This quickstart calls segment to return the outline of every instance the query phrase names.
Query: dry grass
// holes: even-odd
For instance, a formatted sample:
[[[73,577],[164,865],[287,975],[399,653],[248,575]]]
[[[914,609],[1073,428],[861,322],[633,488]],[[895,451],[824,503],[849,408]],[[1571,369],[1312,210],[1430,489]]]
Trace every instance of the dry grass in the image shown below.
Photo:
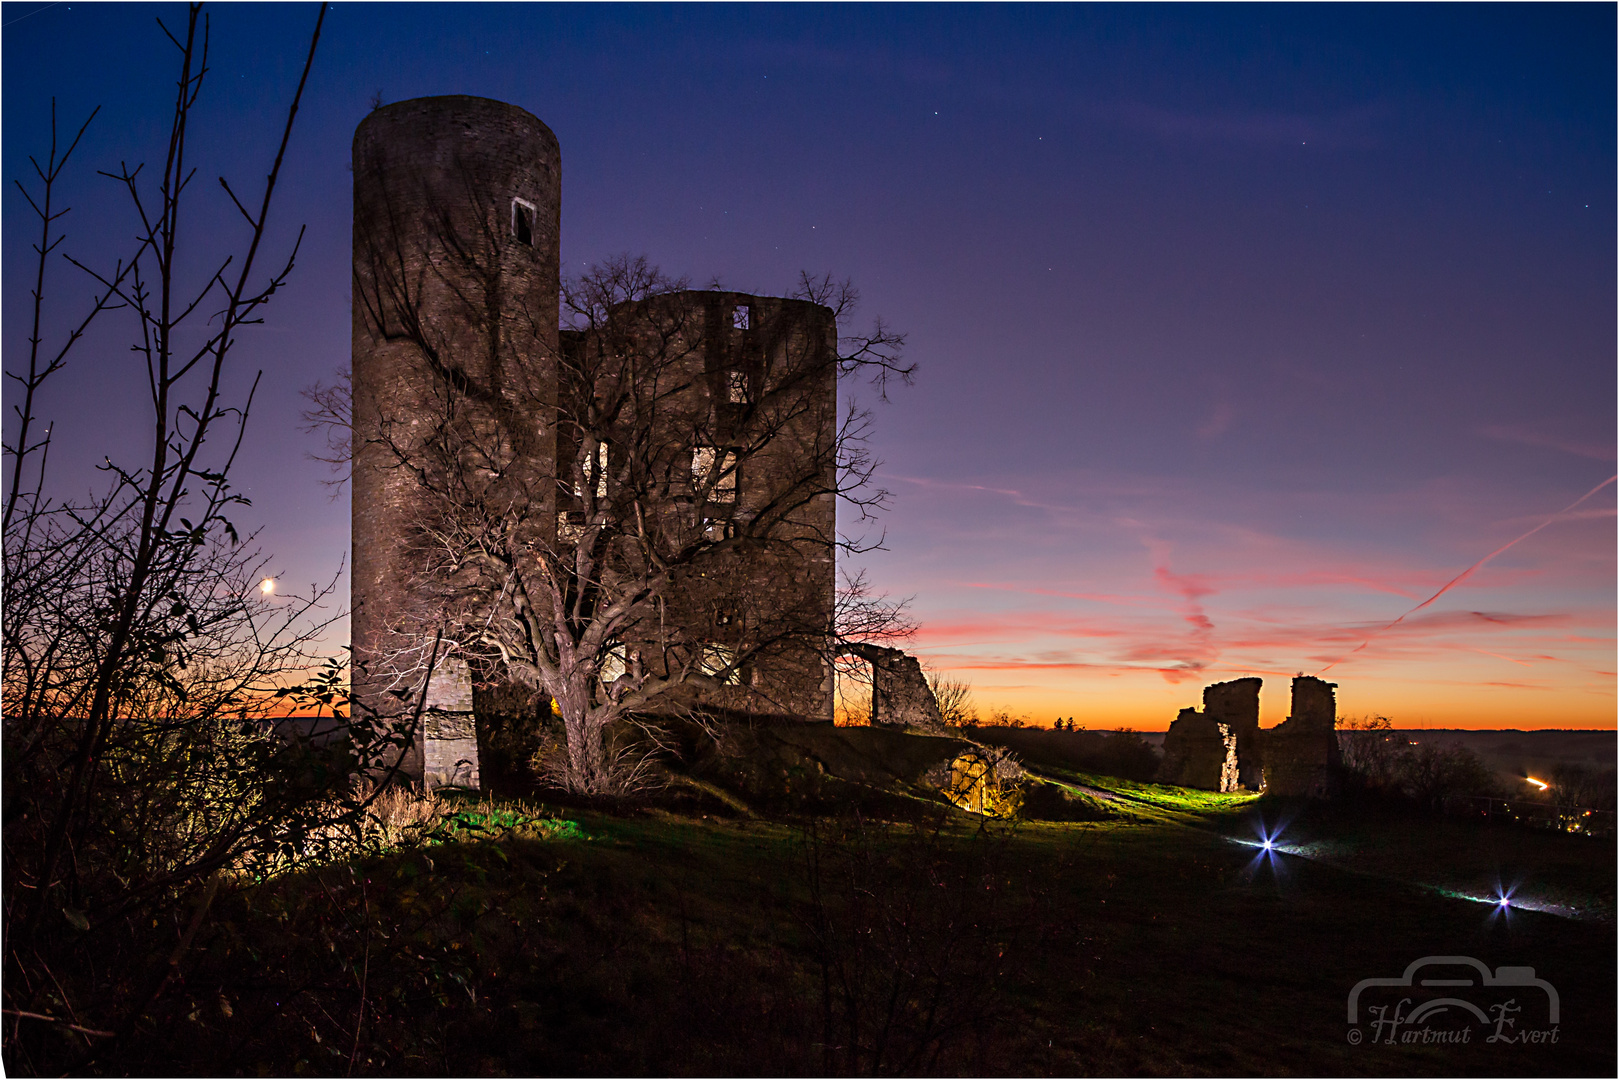
[[[391,785],[376,795],[368,813],[362,843],[364,847],[391,850],[407,847],[429,834],[452,812],[448,804],[435,792],[424,792],[405,785]]]

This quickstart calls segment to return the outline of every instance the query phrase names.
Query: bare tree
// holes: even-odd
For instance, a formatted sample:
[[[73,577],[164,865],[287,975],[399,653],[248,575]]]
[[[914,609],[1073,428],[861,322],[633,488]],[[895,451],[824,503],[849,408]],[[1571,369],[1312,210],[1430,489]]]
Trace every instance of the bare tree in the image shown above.
[[[1351,774],[1359,777],[1362,784],[1371,789],[1388,789],[1397,785],[1402,757],[1409,752],[1410,740],[1403,732],[1396,731],[1387,717],[1367,716],[1359,718],[1340,718],[1338,735],[1344,768]]]
[[[703,709],[803,713],[802,695],[764,672],[793,671],[818,686],[839,651],[829,598],[836,555],[881,542],[837,532],[832,511],[836,499],[865,522],[890,496],[871,482],[877,466],[866,442],[872,415],[852,400],[837,404],[837,383],[869,374],[879,390],[913,373],[899,353],[904,339],[883,327],[838,343],[828,299],[846,313],[856,300],[852,287],[804,278],[799,302],[755,299],[752,330],[770,341],[751,368],[717,371],[711,362],[718,307],[734,294],[692,291],[639,258],[614,258],[562,284],[562,339],[532,311],[519,318],[484,300],[500,290],[502,207],[488,205],[469,229],[438,213],[425,241],[388,210],[373,214],[356,251],[355,299],[372,339],[409,347],[423,392],[407,415],[378,404],[363,428],[356,398],[355,450],[413,478],[420,510],[411,525],[413,601],[388,617],[389,646],[366,658],[374,676],[405,701],[428,676],[421,643],[438,631],[475,669],[546,693],[565,732],[553,779],[580,794],[621,794],[641,780],[643,758],[609,736],[627,722]],[[456,328],[442,326],[422,297],[454,295]],[[525,354],[525,364],[500,360],[502,348]]]
[[[300,393],[310,404],[301,414],[304,432],[322,435],[325,444],[322,450],[309,456],[328,465],[333,475],[326,483],[332,486],[334,498],[349,480],[352,466],[352,385],[350,368],[343,368],[335,375],[332,383],[318,382],[303,389]]]
[[[274,598],[259,587],[269,563],[231,519],[248,501],[230,482],[254,394],[232,402],[225,394],[238,338],[289,279],[298,245],[266,271],[269,212],[326,11],[323,5],[262,193],[251,206],[221,177],[219,189],[241,215],[242,235],[232,251],[212,255],[196,281],[181,269],[198,262],[186,247],[198,135],[192,123],[209,68],[207,17],[193,4],[183,30],[164,33],[177,50],[180,70],[163,163],[155,178],[138,166],[105,173],[125,192],[135,220],[135,241],[126,252],[65,259],[97,286],[88,313],[51,348],[39,311],[60,238],[58,182],[79,138],[36,167],[39,186],[27,194],[41,225],[29,357],[5,372],[23,391],[5,453],[12,458],[4,524],[5,598],[3,606],[6,1011],[39,1017],[59,1008],[127,1030],[173,977],[191,932],[156,970],[140,971],[141,948],[128,942],[152,913],[172,910],[207,880],[192,929],[226,870],[275,867],[302,857],[335,822],[355,821],[362,808],[329,802],[348,782],[342,764],[301,753],[270,730],[279,690],[308,669],[334,583]],[[112,364],[117,358],[80,357],[92,319],[130,318],[134,353],[145,365],[151,438],[146,459],[132,465],[105,459],[106,490],[91,499],[63,499],[46,466],[52,434],[37,435],[56,371],[80,359]],[[49,1029],[7,1024],[6,1062],[13,1069],[63,1068],[60,1041]],[[386,732],[355,724],[357,746]]]
[[[949,727],[961,727],[977,720],[977,713],[972,696],[971,684],[946,672],[930,669],[927,673],[927,680],[945,725]]]

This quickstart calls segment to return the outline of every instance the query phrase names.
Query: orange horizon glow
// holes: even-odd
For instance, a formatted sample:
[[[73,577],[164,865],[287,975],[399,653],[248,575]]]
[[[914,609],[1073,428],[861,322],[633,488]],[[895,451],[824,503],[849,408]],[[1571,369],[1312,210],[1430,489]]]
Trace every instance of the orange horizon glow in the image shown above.
[[[1165,730],[1184,707],[1200,708],[1205,685],[1251,676],[1262,677],[1261,724],[1271,728],[1289,717],[1291,678],[1311,674],[1335,683],[1339,717],[1383,716],[1402,729],[1615,731],[1619,705],[1615,630],[1614,483],[1611,478],[1534,512],[1435,510],[1440,494],[1377,491],[1332,501],[1335,526],[1304,535],[1288,531],[1302,515],[1281,513],[1277,524],[1226,520],[1230,509],[1202,491],[1169,500],[1146,485],[1086,502],[1087,482],[1072,482],[1073,501],[960,484],[940,499],[933,483],[915,486],[937,517],[919,514],[930,529],[953,530],[957,521],[972,520],[971,559],[943,540],[926,557],[897,560],[876,580],[894,595],[911,595],[919,630],[907,647],[929,667],[971,684],[980,717],[998,709],[1042,727],[1062,718],[1091,729]],[[1414,519],[1435,522],[1416,551],[1397,543]],[[1459,537],[1457,521],[1480,523]]]
[[[1070,668],[951,663],[920,649],[932,667],[971,684],[975,707],[982,719],[996,708],[1036,726],[1050,727],[1058,717],[1096,731],[1125,727],[1143,731],[1165,731],[1183,707],[1201,708],[1204,685],[1252,676],[1263,678],[1260,696],[1260,726],[1272,727],[1289,718],[1292,676],[1311,672],[1241,669],[1211,669],[1170,682],[1160,671],[1148,669],[1079,672]],[[1368,673],[1362,678],[1336,672],[1338,718],[1387,717],[1396,729],[1513,730],[1615,730],[1615,695],[1452,679],[1414,683],[1390,673]]]

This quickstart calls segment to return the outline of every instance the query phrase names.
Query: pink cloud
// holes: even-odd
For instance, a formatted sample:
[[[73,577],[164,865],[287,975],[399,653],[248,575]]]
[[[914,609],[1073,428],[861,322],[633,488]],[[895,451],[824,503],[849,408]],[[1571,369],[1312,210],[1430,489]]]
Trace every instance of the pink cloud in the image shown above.
[[[988,613],[982,616],[959,613],[952,618],[931,619],[924,622],[917,635],[919,641],[933,642],[966,639],[1005,640],[1025,640],[1035,636],[1087,639],[1121,637],[1132,632],[1127,627],[1035,609],[1006,613]]]
[[[1041,482],[1026,477],[1010,484],[918,482],[945,492],[1060,511],[1029,545],[996,549],[1006,556],[935,567],[912,563],[915,579],[895,587],[920,594],[917,651],[937,664],[969,671],[1028,672],[1052,687],[1156,676],[1173,685],[1270,672],[1280,677],[1332,667],[1356,685],[1363,679],[1478,687],[1507,668],[1548,665],[1548,693],[1613,693],[1591,670],[1611,654],[1611,550],[1591,547],[1597,529],[1551,531],[1504,566],[1489,561],[1551,521],[1539,516],[1507,528],[1482,493],[1443,481],[1377,494],[1292,491],[1277,529],[1267,529],[1275,498],[1233,494],[1079,474],[1067,489],[1077,507],[1041,500]],[[1466,536],[1494,536],[1492,553],[1461,572],[1436,570],[1444,551],[1465,550]],[[1556,521],[1612,516],[1593,494],[1554,515]],[[951,608],[928,612],[926,598],[944,585],[953,591]],[[1387,525],[1400,543],[1363,540]],[[1311,531],[1301,536],[1286,531],[1301,514]],[[1594,573],[1602,578],[1602,594],[1587,591]],[[1338,520],[1346,526],[1337,532],[1318,527]],[[997,579],[979,577],[992,564]]]
[[[1100,615],[1082,618],[1034,610],[976,616],[959,613],[950,620],[925,620],[913,648],[934,661],[965,669],[1065,671],[1153,671],[1174,684],[1224,670],[1295,672],[1341,662],[1382,623],[1361,620],[1339,622],[1301,611],[1290,619],[1258,623],[1241,610],[1226,613],[1219,634],[1211,617],[1188,633],[1174,630],[1188,621],[1186,613]],[[1421,612],[1378,640],[1375,650],[1363,655],[1380,663],[1396,662],[1453,663],[1469,655],[1482,655],[1524,666],[1561,659],[1545,651],[1549,643],[1572,635],[1546,633],[1584,624],[1591,616],[1572,612],[1463,611]],[[1074,643],[1072,648],[1052,647],[1051,638]],[[1478,638],[1483,632],[1499,643]]]
[[[1286,588],[1330,585],[1352,585],[1407,598],[1416,598],[1412,590],[1385,580],[1367,576],[1364,570],[1346,570],[1316,569],[1289,573],[1256,573],[1221,576],[1218,580],[1224,585],[1240,584]]]
[[[1145,543],[1154,560],[1154,578],[1161,588],[1182,598],[1182,618],[1192,629],[1185,643],[1178,648],[1164,650],[1166,657],[1176,661],[1164,670],[1165,678],[1178,681],[1204,669],[1217,654],[1213,644],[1214,622],[1209,618],[1201,601],[1218,593],[1203,574],[1176,574],[1169,566],[1171,547],[1167,542],[1145,537]]]
[[[955,586],[976,589],[1004,591],[1069,599],[1076,599],[1118,604],[1139,604],[1143,602],[1142,598],[1117,594],[1072,592],[995,583],[954,581],[945,583]]]

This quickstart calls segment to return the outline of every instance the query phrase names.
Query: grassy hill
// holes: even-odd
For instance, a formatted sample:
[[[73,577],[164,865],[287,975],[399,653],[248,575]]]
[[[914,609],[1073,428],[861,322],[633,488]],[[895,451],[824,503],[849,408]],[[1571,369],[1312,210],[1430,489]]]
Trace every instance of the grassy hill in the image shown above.
[[[632,812],[553,805],[469,806],[459,840],[231,891],[216,902],[166,1012],[125,1042],[106,1071],[231,1074],[842,1074],[1434,1074],[1613,1075],[1615,1036],[1614,843],[1456,822],[1403,819],[1151,785],[1045,764],[1036,768],[1067,820],[990,823],[930,800],[918,777],[960,744],[862,728],[742,731],[659,805]],[[1360,979],[1395,975],[1424,955],[1472,955],[1491,966],[1530,965],[1561,993],[1560,1040],[1550,1045],[1352,1045],[1345,1019],[1346,995]],[[1519,883],[1510,911],[1475,901],[1496,878]],[[1274,836],[1283,853],[1259,850],[1261,835]]]

